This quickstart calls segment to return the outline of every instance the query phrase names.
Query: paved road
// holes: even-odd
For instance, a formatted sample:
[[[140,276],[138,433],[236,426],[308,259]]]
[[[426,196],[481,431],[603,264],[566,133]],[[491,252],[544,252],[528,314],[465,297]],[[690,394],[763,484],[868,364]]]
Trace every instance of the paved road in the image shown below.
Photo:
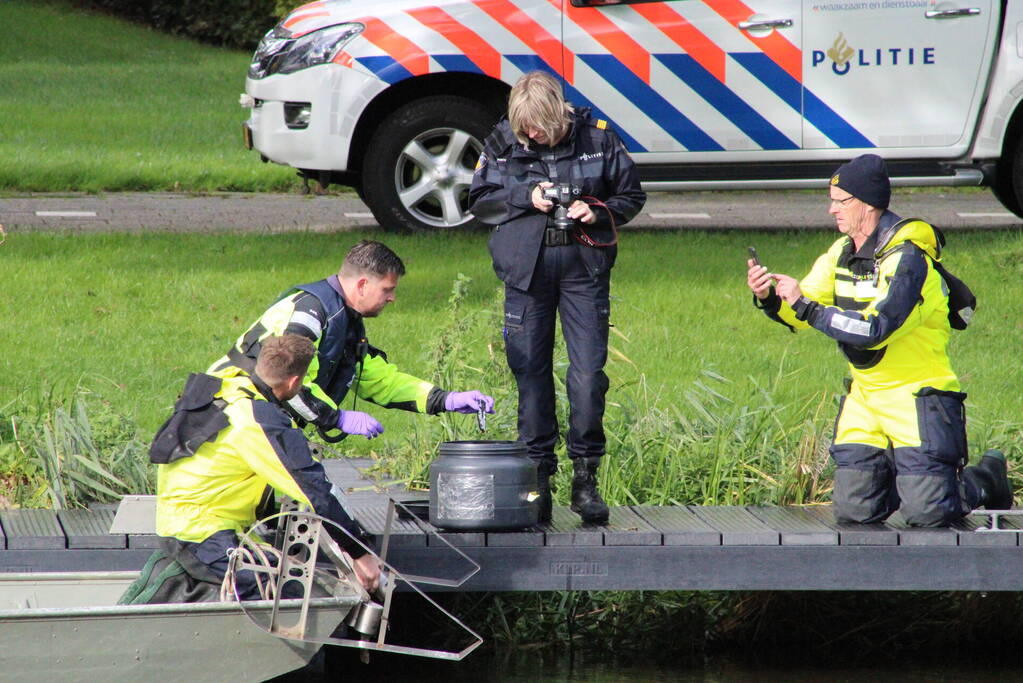
[[[315,196],[228,193],[207,195],[159,193],[115,193],[100,195],[56,195],[42,194],[0,197],[0,221],[10,233],[29,230],[112,231],[164,230],[173,232],[258,230],[263,231],[340,231],[378,227],[368,209],[354,194]],[[811,229],[832,226],[823,192],[774,192],[753,192],[652,193],[642,214],[627,227],[634,229]],[[917,192],[897,191],[892,206],[903,217],[921,216],[944,228],[986,229],[1023,226],[1023,222],[1000,205],[988,191],[948,192],[934,190]]]

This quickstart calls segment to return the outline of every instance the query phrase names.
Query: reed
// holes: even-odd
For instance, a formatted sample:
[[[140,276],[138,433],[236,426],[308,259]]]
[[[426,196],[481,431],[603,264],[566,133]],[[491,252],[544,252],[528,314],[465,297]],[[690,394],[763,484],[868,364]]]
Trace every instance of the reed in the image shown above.
[[[0,498],[5,507],[44,507],[58,509],[84,507],[91,503],[114,502],[129,493],[150,493],[154,491],[155,473],[148,463],[147,444],[138,437],[136,428],[130,421],[114,412],[108,403],[80,384],[64,395],[54,387],[48,388],[33,400],[23,396],[9,402],[0,412]]]

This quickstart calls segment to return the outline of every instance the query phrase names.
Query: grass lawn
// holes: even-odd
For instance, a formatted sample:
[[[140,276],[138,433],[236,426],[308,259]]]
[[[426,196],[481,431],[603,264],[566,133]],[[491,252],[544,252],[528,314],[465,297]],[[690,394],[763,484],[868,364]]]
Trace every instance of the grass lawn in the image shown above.
[[[61,2],[0,1],[0,26],[17,28],[19,39],[4,41],[0,48],[0,117],[0,190],[34,191],[207,190],[282,190],[298,186],[293,169],[259,162],[257,156],[242,146],[241,125],[247,114],[237,105],[251,53],[220,49],[160,33],[135,24],[69,7]]]
[[[287,287],[333,273],[345,252],[362,234],[206,234],[11,234],[0,250],[5,295],[0,302],[0,404],[50,388],[70,386],[82,380],[150,434],[165,418],[187,373],[204,369]],[[833,343],[816,333],[791,334],[752,308],[744,279],[744,247],[752,242],[770,268],[800,276],[833,238],[833,233],[626,233],[612,281],[611,401],[634,401],[641,392],[646,405],[698,415],[703,384],[737,403],[755,406],[765,399],[756,389],[765,386],[778,411],[802,411],[840,390],[846,366]],[[386,236],[386,240],[404,259],[409,270],[399,289],[397,302],[368,324],[370,339],[405,371],[425,376],[454,377],[467,384],[480,381],[479,358],[503,358],[498,339],[501,292],[487,259],[484,235]],[[1018,425],[1023,406],[1014,351],[1023,345],[1023,300],[1018,282],[1023,268],[1023,240],[1018,232],[952,233],[947,264],[975,288],[980,310],[969,332],[953,334],[952,358],[967,390],[973,448],[985,446],[991,425],[1003,420]],[[372,408],[388,430],[379,441],[349,440],[344,450],[361,452],[405,449],[408,429],[434,418]],[[488,375],[483,389],[505,395],[494,425],[513,424],[512,379],[505,373]],[[434,375],[433,365],[443,332],[457,336],[459,319],[471,316],[482,322],[463,331],[463,344]],[[448,299],[459,272],[471,278],[460,310],[453,315]],[[728,380],[707,385],[706,370]],[[1016,443],[1003,443],[1010,452],[1020,453]],[[822,420],[829,421],[833,412],[829,403]]]

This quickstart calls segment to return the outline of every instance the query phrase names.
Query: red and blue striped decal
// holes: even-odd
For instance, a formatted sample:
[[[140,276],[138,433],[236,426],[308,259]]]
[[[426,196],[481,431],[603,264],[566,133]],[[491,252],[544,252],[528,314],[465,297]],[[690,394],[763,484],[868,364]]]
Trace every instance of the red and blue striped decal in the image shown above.
[[[874,144],[808,89],[804,87],[788,73],[766,55],[759,53],[734,53],[729,55],[770,89],[814,126],[841,148],[874,148]]]
[[[475,0],[474,4],[482,10],[525,44],[546,64],[547,69],[569,83],[574,82],[574,55],[564,47],[561,41],[509,0]]]
[[[874,148],[873,143],[801,84],[802,52],[776,31],[761,39],[742,32],[760,51],[725,54],[712,40],[663,3],[641,3],[631,7],[686,52],[652,55],[596,7],[580,8],[566,4],[567,17],[612,54],[572,54],[557,37],[509,0],[475,0],[474,4],[535,53],[503,55],[478,34],[438,6],[409,10],[407,14],[441,35],[461,52],[457,54],[429,54],[379,19],[365,18],[363,36],[386,54],[357,57],[357,61],[389,84],[430,72],[430,58],[446,71],[474,72],[500,79],[502,57],[521,71],[544,70],[564,81],[567,98],[578,105],[592,107],[596,116],[610,120],[630,151],[647,152],[636,136],[603,111],[574,85],[575,59],[579,59],[688,151],[723,151],[724,147],[650,85],[652,59],[656,60],[764,150],[800,149],[798,141],[794,141],[725,84],[727,59],[733,59],[839,147]],[[741,0],[705,0],[706,4],[734,26],[754,14]],[[548,0],[556,9],[561,9],[560,0]]]
[[[458,21],[442,9],[437,7],[427,7],[418,9],[409,10],[408,14],[426,26],[442,35],[461,51],[461,55],[433,55],[434,59],[447,71],[476,71],[496,79],[501,79],[501,54],[477,33]]]
[[[776,150],[799,149],[799,145],[788,137],[720,81],[691,56],[686,54],[654,55],[665,66],[746,135],[765,150]]]
[[[707,134],[620,61],[611,55],[579,55],[579,57],[605,79],[609,84],[620,92],[689,151],[723,151],[723,147]]]

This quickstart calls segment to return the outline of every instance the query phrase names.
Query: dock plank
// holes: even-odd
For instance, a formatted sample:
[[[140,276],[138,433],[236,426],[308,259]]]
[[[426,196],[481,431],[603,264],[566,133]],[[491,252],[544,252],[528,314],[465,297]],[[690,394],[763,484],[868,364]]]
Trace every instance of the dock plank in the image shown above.
[[[604,542],[603,527],[582,523],[580,517],[565,506],[554,506],[552,512],[552,518],[549,523],[542,525],[545,531],[545,542],[547,546],[602,546]]]
[[[1018,546],[1018,533],[977,531],[988,526],[988,520],[983,517],[968,516],[955,522],[951,526],[958,534],[958,545],[970,547],[1001,547]]]
[[[899,542],[899,535],[898,531],[883,524],[863,524],[839,522],[835,519],[831,506],[812,506],[806,510],[826,525],[834,529],[839,533],[839,545],[858,546],[897,546]]]
[[[689,506],[690,510],[713,528],[721,533],[722,545],[741,545],[745,546],[770,545],[780,545],[780,533],[772,529],[758,519],[744,508],[739,506]]]
[[[19,509],[0,512],[0,522],[7,534],[7,550],[35,550],[64,549],[66,545],[66,537],[58,521],[56,512],[52,510]]]
[[[839,541],[839,535],[837,531],[825,524],[803,507],[789,507],[748,507],[747,510],[765,524],[780,533],[781,545],[837,545]]]
[[[641,517],[661,533],[663,546],[716,546],[721,544],[721,533],[702,520],[688,508],[681,506],[664,507],[660,506],[636,506],[632,509]]]
[[[486,532],[486,546],[491,547],[543,547],[546,541],[544,529],[540,524],[519,530]]]
[[[402,519],[396,515],[392,523],[391,534],[389,544],[391,548],[404,547],[425,547],[427,543],[427,535],[414,521]],[[368,533],[374,535],[378,548],[386,527],[387,509],[373,505],[365,507],[357,507],[352,509],[353,516]]]
[[[57,516],[67,538],[67,548],[72,549],[115,549],[127,547],[127,539],[125,534],[110,534],[109,530],[114,518],[114,510],[97,510],[76,509],[58,511]]]
[[[906,522],[900,511],[896,511],[886,522],[887,526],[897,531],[899,535],[899,545],[908,546],[953,546],[958,545],[958,536],[955,530],[948,528],[926,528],[909,526]]]
[[[629,507],[613,506],[609,508],[609,520],[604,526],[604,545],[611,546],[658,546],[662,544],[662,534]]]

